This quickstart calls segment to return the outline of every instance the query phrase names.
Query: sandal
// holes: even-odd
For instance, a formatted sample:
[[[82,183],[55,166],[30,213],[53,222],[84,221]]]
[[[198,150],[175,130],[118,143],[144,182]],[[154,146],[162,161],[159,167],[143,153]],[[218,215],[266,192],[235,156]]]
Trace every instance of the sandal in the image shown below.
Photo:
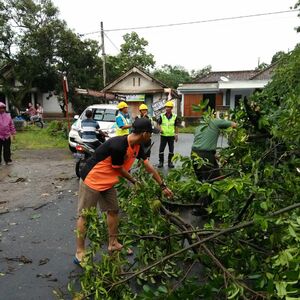
[[[78,259],[78,257],[76,255],[76,253],[73,259],[73,263],[80,267],[82,267],[82,264],[81,266],[82,261]]]

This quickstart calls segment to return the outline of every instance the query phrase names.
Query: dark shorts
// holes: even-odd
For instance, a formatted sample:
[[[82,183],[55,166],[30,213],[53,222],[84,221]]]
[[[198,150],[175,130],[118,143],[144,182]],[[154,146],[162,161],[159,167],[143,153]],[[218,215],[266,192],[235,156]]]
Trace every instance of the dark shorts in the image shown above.
[[[77,213],[79,217],[81,214],[83,209],[87,209],[93,207],[97,207],[97,204],[99,204],[100,210],[104,212],[111,211],[118,212],[119,208],[117,198],[116,191],[114,187],[104,191],[98,191],[93,189],[88,186],[81,180],[80,181],[79,186],[79,190],[78,199],[79,197]]]
[[[208,164],[199,167],[196,161],[194,159],[193,161],[193,165],[195,173],[199,181],[205,181],[213,179],[220,176],[220,170],[215,155],[216,155],[216,151],[206,151],[192,150],[192,155],[193,153],[205,160],[208,160]],[[193,155],[192,158],[193,160]]]

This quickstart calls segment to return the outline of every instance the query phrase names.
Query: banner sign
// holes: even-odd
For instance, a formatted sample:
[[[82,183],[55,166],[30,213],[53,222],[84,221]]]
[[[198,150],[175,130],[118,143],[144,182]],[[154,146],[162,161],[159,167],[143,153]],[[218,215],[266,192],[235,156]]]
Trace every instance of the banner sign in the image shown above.
[[[155,116],[157,116],[161,114],[164,110],[165,106],[164,106],[167,101],[167,99],[160,99],[160,100],[153,103],[152,104],[153,112]]]
[[[126,98],[126,102],[144,102],[145,100],[145,94],[134,94],[132,95],[124,95]]]

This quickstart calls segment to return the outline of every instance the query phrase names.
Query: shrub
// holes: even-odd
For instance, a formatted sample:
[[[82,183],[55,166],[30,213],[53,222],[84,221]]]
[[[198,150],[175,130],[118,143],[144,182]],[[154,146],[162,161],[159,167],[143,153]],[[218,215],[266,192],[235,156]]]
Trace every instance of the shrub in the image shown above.
[[[55,121],[50,122],[46,130],[49,135],[57,137],[60,136],[64,138],[67,138],[68,136],[68,132],[67,123],[63,121],[59,121],[55,120]]]

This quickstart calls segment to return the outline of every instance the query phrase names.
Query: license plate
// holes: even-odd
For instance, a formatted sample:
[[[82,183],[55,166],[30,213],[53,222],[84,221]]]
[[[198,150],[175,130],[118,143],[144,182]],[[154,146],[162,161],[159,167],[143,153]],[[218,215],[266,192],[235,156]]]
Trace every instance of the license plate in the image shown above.
[[[85,154],[83,153],[74,153],[74,157],[78,159],[84,159],[85,158]]]

